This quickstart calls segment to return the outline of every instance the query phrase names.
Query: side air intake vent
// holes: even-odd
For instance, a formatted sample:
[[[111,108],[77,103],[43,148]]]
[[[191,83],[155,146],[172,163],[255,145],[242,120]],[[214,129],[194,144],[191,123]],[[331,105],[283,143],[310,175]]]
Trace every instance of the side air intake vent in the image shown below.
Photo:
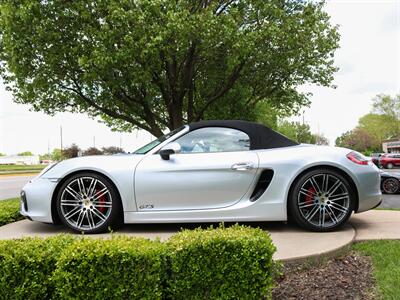
[[[260,175],[258,181],[252,194],[250,198],[250,201],[255,201],[260,198],[263,193],[265,192],[269,185],[272,179],[274,173],[273,170],[264,170]]]

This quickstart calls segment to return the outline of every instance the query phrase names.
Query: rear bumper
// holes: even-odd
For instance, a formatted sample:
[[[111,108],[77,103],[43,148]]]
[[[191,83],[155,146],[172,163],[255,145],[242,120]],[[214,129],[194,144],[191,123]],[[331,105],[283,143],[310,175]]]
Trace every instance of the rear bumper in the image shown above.
[[[381,204],[382,200],[382,195],[380,192],[379,194],[365,198],[359,200],[359,206],[357,211],[355,212],[358,213],[370,210],[375,208]]]
[[[356,172],[357,180],[357,184],[359,200],[358,208],[355,213],[366,211],[372,209],[376,207],[381,203],[382,199],[382,195],[380,187],[380,176],[378,168],[374,165],[370,165],[370,166],[362,169],[362,172]]]

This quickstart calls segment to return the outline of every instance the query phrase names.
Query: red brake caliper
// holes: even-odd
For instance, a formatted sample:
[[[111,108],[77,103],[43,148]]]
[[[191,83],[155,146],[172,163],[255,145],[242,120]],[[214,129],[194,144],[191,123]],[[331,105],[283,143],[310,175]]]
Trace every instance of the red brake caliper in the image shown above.
[[[99,205],[100,203],[100,207],[97,209],[102,213],[104,213],[106,211],[106,207],[104,205],[106,201],[105,195],[101,195],[103,196],[99,197],[98,202]],[[95,193],[99,192],[98,191],[97,188]]]
[[[313,187],[309,187],[311,188],[308,188],[308,191],[305,202],[308,204],[311,204],[313,201],[313,193],[314,195],[316,191],[315,190]]]

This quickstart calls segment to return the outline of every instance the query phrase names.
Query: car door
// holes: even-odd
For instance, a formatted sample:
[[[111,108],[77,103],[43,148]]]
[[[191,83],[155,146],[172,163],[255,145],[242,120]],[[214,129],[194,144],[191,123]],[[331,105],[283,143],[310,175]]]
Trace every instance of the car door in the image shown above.
[[[392,164],[395,166],[400,166],[400,155],[394,155],[393,160],[394,163]]]
[[[176,140],[181,148],[181,153],[171,155],[169,160],[164,160],[157,154],[148,155],[138,165],[135,172],[135,196],[138,210],[190,210],[223,208],[237,203],[246,194],[253,182],[258,166],[258,157],[256,153],[249,150],[250,144],[248,135],[238,130],[220,127],[207,127],[192,131]]]

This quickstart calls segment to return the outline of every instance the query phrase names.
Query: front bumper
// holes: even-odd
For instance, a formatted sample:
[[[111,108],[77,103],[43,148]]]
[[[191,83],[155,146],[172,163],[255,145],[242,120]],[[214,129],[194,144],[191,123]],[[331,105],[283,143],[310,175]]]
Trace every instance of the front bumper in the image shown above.
[[[53,223],[51,204],[52,200],[52,196],[57,185],[57,181],[44,178],[35,178],[26,184],[23,188],[21,192],[21,197],[20,214],[26,217],[31,220],[43,222],[48,223]]]

